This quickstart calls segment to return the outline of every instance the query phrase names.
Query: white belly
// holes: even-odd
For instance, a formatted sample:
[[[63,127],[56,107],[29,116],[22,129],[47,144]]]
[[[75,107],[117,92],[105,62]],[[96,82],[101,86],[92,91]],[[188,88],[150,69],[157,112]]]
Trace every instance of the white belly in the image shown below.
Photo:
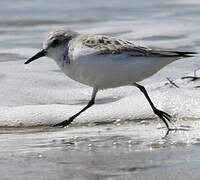
[[[156,58],[148,57],[131,57],[133,58],[121,59],[107,59],[109,58],[101,59],[96,58],[89,60],[91,59],[78,59],[73,61],[69,64],[62,65],[58,64],[64,73],[72,79],[81,83],[85,84],[89,86],[94,87],[101,89],[112,88],[127,85],[132,85],[133,83],[141,81],[149,77],[174,60],[173,58],[168,58],[154,57]]]

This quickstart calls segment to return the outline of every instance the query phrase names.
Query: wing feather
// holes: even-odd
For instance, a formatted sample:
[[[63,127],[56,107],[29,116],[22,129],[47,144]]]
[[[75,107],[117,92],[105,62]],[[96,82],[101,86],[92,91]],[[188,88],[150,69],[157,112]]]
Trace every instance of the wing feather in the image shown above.
[[[117,55],[125,53],[130,56],[145,57],[143,56],[150,57],[156,56],[169,57],[189,57],[194,56],[192,55],[197,53],[193,52],[185,52],[169,50],[156,49],[152,49],[147,47],[137,45],[132,42],[123,40],[117,38],[100,35],[81,35],[78,38],[79,43],[81,40],[81,46],[85,47],[80,49],[85,49],[83,48],[87,49],[87,53],[89,54],[93,54],[94,53],[100,55],[104,54],[105,55],[109,55],[114,54],[112,55]]]

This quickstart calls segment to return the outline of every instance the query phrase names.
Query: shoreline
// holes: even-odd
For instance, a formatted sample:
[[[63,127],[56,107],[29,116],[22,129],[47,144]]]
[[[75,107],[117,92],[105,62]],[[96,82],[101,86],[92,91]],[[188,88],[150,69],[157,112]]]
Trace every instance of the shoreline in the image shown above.
[[[167,179],[172,179],[176,176],[176,179],[192,179],[199,176],[199,171],[200,160],[199,151],[200,139],[198,136],[199,128],[195,127],[196,121],[193,122],[189,120],[184,122],[185,126],[190,127],[190,130],[184,131],[171,132],[168,136],[165,136],[165,129],[161,127],[158,121],[152,121],[148,124],[136,122],[130,122],[123,124],[113,124],[78,126],[63,128],[50,128],[46,127],[32,128],[18,128],[10,130],[4,129],[1,134],[0,161],[0,165],[3,179],[65,179],[110,179],[141,179]]]

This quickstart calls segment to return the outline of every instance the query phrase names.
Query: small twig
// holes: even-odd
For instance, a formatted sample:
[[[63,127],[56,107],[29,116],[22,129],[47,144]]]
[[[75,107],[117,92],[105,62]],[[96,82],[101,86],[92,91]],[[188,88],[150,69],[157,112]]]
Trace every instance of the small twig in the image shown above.
[[[167,77],[167,79],[171,85],[177,88],[181,88],[171,80],[169,80],[171,79]]]
[[[183,79],[192,79],[189,81],[195,81],[200,79],[200,77],[197,76],[197,72],[200,68],[198,68],[194,70],[194,76],[187,76],[180,78]]]
[[[189,81],[195,81],[199,79],[200,79],[200,77],[192,76],[187,76],[180,78],[183,79],[192,79]]]

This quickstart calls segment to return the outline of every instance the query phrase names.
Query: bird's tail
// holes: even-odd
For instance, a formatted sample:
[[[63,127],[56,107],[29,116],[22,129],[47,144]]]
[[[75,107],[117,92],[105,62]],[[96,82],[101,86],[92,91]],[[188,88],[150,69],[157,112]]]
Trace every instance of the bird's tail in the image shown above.
[[[191,57],[195,56],[195,53],[197,56],[198,53],[197,52],[193,52],[187,51],[186,52],[182,51],[172,51],[176,56],[187,57]]]
[[[193,52],[187,51],[183,52],[185,51],[178,51],[164,50],[153,50],[153,52],[151,53],[158,55],[168,57],[193,57],[198,54],[197,52]]]

